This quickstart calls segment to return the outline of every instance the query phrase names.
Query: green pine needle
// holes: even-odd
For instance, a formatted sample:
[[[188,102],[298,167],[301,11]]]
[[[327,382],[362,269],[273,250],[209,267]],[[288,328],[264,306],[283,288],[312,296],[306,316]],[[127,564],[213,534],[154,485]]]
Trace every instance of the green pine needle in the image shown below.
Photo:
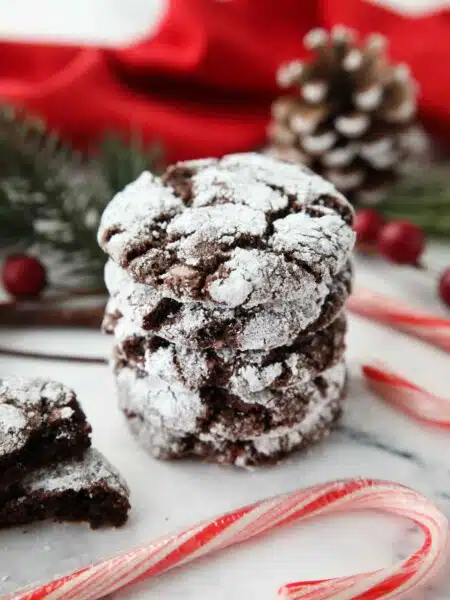
[[[114,193],[121,190],[129,183],[138,177],[139,174],[146,170],[156,171],[162,158],[162,148],[155,144],[146,150],[138,137],[134,137],[127,143],[120,138],[112,134],[108,134],[105,138],[100,146],[97,157],[97,163],[101,172],[111,191]]]
[[[440,165],[438,166],[431,166],[406,177],[391,187],[383,201],[378,207],[387,219],[407,219],[422,227],[432,237],[442,237],[450,240],[450,165]]]
[[[46,130],[42,122],[28,117],[22,113],[17,113],[9,107],[0,107],[0,247],[4,252],[23,251],[32,246],[71,266],[70,273],[87,277],[97,287],[102,285],[105,256],[97,245],[96,234],[101,213],[112,196],[133,180],[145,169],[153,170],[161,155],[159,147],[154,146],[147,150],[135,138],[129,144],[114,136],[107,136],[96,153],[84,158],[61,141],[57,135]]]

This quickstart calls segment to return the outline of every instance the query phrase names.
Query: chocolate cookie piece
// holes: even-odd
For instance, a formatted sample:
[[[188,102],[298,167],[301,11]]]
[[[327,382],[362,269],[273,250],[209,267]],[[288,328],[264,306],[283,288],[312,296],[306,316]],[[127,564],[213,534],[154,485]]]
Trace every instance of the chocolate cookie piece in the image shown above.
[[[194,392],[206,387],[222,387],[237,395],[244,395],[261,391],[267,388],[283,388],[306,383],[341,360],[345,350],[345,336],[347,328],[347,318],[343,313],[329,326],[316,333],[299,336],[292,345],[279,347],[271,350],[238,351],[230,348],[197,350],[175,345],[155,336],[130,336],[115,346],[114,361],[117,368],[127,367],[139,368],[168,382],[177,381]]]
[[[29,472],[21,481],[0,489],[0,528],[26,524],[49,519],[60,521],[86,521],[94,528],[109,525],[117,527],[125,523],[130,506],[128,487],[116,469],[96,450],[88,449],[81,461],[70,461]]]
[[[353,212],[351,206],[332,185],[305,168],[281,162],[266,156],[251,153],[230,155],[218,160],[187,161],[168,168],[162,180],[146,172],[112,199],[102,217],[98,234],[98,242],[114,261],[128,271],[136,281],[153,285],[156,290],[181,302],[197,300],[228,307],[250,307],[277,301],[281,298],[286,302],[323,294],[322,285],[328,285],[333,277],[344,267],[352,250],[355,238],[352,228]]]
[[[182,431],[156,427],[152,421],[147,418],[148,412],[144,414],[130,408],[124,410],[130,427],[140,443],[150,451],[156,458],[168,460],[194,456],[206,461],[233,465],[244,468],[274,464],[278,462],[291,452],[307,448],[327,436],[340,416],[345,395],[345,382],[340,385],[323,386],[322,392],[317,394],[314,401],[308,405],[308,410],[301,419],[282,425],[277,425],[262,432],[254,431],[240,439],[233,434],[237,429],[222,427],[212,431],[205,431],[200,428],[197,432],[186,433]],[[240,417],[237,412],[234,416],[234,426],[238,424]]]
[[[183,438],[189,434],[202,441],[209,441],[219,438],[230,442],[247,441],[260,441],[264,436],[279,437],[314,422],[324,411],[330,402],[334,402],[341,396],[346,376],[345,366],[342,362],[308,383],[279,390],[267,390],[245,396],[237,396],[222,388],[204,388],[197,393],[189,392],[176,385],[170,386],[154,377],[128,369],[122,369],[115,373],[120,407],[131,422],[141,423],[140,433],[147,432],[148,439],[142,441],[157,454],[164,454],[165,438],[176,436]]]
[[[123,269],[109,261],[105,268],[105,281],[111,296],[107,309],[103,327],[105,331],[111,332],[121,313],[125,318],[115,329],[116,336],[120,341],[133,336],[144,336],[150,332],[173,343],[195,349],[228,347],[244,350],[268,349],[291,344],[303,332],[311,332],[327,326],[341,310],[349,294],[351,277],[351,267],[348,263],[344,268],[325,289],[323,296],[307,296],[298,301],[286,302],[279,300],[275,303],[249,308],[222,308],[199,302],[181,303],[161,295],[150,286],[133,282]]]
[[[47,380],[8,377],[0,379],[0,486],[4,486],[21,477],[30,469],[69,458],[80,458],[90,445],[90,435],[91,429],[73,391],[59,383]]]

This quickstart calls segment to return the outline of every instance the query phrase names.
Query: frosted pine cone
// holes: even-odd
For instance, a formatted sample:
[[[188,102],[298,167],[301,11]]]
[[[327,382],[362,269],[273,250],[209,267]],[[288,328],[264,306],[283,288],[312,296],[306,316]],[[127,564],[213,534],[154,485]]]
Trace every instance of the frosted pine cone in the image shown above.
[[[391,65],[385,56],[386,38],[377,34],[370,35],[361,45],[357,45],[354,32],[339,25],[329,33],[321,29],[314,29],[305,36],[304,45],[315,54],[311,62],[294,61],[280,68],[278,74],[278,81],[281,87],[298,89],[300,93],[281,97],[274,102],[268,132],[270,143],[268,150],[270,154],[285,160],[304,163],[331,181],[353,202],[372,203],[382,199],[384,190],[414,163],[427,155],[427,138],[416,120],[417,88],[406,65]]]

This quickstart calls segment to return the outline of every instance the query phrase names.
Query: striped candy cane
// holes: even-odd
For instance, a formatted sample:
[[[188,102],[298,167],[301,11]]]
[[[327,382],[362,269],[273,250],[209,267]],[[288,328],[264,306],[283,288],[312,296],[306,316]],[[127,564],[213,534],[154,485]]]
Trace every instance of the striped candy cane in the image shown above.
[[[352,312],[384,324],[413,336],[421,339],[450,353],[450,319],[442,318],[423,313],[399,301],[369,290],[360,288],[351,295],[347,302],[348,309]]]
[[[362,368],[365,378],[370,387],[381,397],[388,402],[397,406],[408,414],[423,422],[443,427],[450,428],[450,400],[430,393],[425,390],[383,366],[375,365],[364,365]]]
[[[435,505],[413,490],[391,482],[372,480],[353,479],[322,484],[269,499],[239,509],[153,542],[148,545],[101,562],[63,577],[31,591],[15,593],[6,600],[95,600],[124,587],[152,577],[221,549],[238,544],[282,525],[319,516],[358,510],[380,510],[410,519],[420,527],[424,535],[422,546],[408,558],[390,567],[352,576],[326,580],[292,583],[282,586],[278,593],[280,597],[295,600],[371,600],[403,597],[406,593],[428,581],[443,565],[447,557],[449,538],[449,522]]]

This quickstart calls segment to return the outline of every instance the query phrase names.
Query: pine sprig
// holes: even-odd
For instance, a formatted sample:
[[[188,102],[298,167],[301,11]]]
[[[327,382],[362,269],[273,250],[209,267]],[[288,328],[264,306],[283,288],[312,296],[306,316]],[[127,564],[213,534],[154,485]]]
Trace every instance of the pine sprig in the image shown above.
[[[100,146],[96,159],[97,166],[111,192],[115,193],[121,190],[141,173],[145,170],[158,171],[158,167],[161,163],[163,154],[162,147],[156,143],[149,148],[144,148],[143,144],[138,136],[134,136],[129,142],[125,142],[119,137],[109,133],[105,138]]]
[[[382,203],[378,207],[387,219],[407,219],[422,227],[430,236],[443,237],[450,240],[450,165],[432,166],[409,175],[390,188]]]
[[[83,157],[61,141],[56,134],[47,131],[42,122],[3,106],[0,110],[0,248],[9,252],[24,250],[32,246],[51,254],[53,260],[58,259],[70,274],[90,279],[95,286],[101,285],[105,258],[96,241],[96,232],[101,213],[112,196],[135,178],[145,169],[154,170],[155,160],[160,157],[159,148],[153,147],[146,151],[137,140],[127,143],[113,136],[108,136],[97,152],[88,157]]]

